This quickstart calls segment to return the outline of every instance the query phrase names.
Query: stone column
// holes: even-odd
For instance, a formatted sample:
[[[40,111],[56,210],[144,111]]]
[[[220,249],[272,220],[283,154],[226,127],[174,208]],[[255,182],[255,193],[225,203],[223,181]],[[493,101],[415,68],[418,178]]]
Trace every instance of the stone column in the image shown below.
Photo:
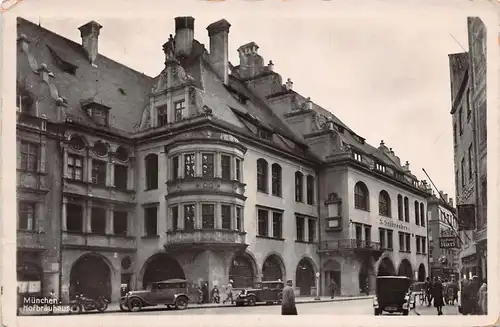
[[[179,219],[178,228],[180,230],[184,230],[185,225],[184,222],[184,209],[182,205],[178,205],[179,210],[178,215]]]
[[[186,86],[184,89],[185,111],[187,117],[189,117],[193,115],[194,113],[191,112],[190,104],[189,93],[189,87]]]
[[[62,213],[61,211],[62,219],[62,224],[61,229],[64,231],[68,230],[67,229],[67,198],[65,197],[63,197],[62,204]]]
[[[43,142],[39,145],[41,146],[40,151],[40,157],[39,172],[44,173],[45,173],[46,163],[46,142]],[[64,163],[63,161],[63,163],[65,167],[67,163],[67,159]]]
[[[106,164],[108,165],[108,169],[109,175],[107,178],[108,183],[106,184],[109,186],[113,186],[115,185],[114,176],[114,167],[115,169],[114,160],[112,159]]]
[[[304,222],[304,241],[309,241],[309,226],[308,222],[310,218],[305,217]]]
[[[135,188],[134,178],[135,176],[135,172],[134,170],[136,169],[135,160],[131,158],[130,157],[130,162],[128,170],[128,174],[127,189],[132,190],[136,189]]]
[[[108,208],[106,210],[106,234],[110,235],[114,234],[114,204],[110,204]]]
[[[217,178],[221,178],[222,173],[221,162],[221,152],[219,151],[217,151],[214,158],[214,176]]]
[[[214,225],[214,229],[222,229],[222,218],[221,214],[222,212],[221,208],[221,204],[222,203],[218,202],[215,204],[214,213],[214,221],[215,219]]]
[[[63,150],[63,178],[65,178],[69,177],[68,174],[68,151],[66,147],[64,147]]]
[[[86,214],[84,220],[84,231],[87,233],[91,233],[92,231],[91,225],[92,209],[92,201],[87,201],[86,212]]]
[[[202,176],[202,156],[201,152],[197,151],[195,154],[195,176],[199,176],[198,177]]]
[[[202,227],[202,217],[201,208],[201,204],[197,202],[195,205],[195,217],[194,228],[197,229],[201,229]]]
[[[273,225],[273,213],[270,211],[268,211],[268,236],[272,237],[274,236]]]
[[[184,155],[180,154],[178,154],[179,158],[179,178],[182,179],[185,177],[185,160]]]
[[[92,183],[92,158],[89,149],[88,153],[87,162],[87,170],[86,168],[87,174],[87,181],[90,183]]]

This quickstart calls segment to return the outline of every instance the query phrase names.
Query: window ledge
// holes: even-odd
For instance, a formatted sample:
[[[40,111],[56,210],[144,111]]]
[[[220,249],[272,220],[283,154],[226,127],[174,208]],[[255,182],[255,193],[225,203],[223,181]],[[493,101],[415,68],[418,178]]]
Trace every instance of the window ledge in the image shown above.
[[[147,188],[143,190],[145,191],[143,192],[155,191],[153,190],[158,190],[158,188]]]
[[[26,169],[17,168],[16,170],[19,172],[35,174],[44,176],[48,175],[48,173],[43,171],[37,171],[39,170],[35,171]]]
[[[353,207],[357,210],[368,212],[370,212],[370,210],[366,208],[356,207],[357,206]]]
[[[22,233],[39,234],[45,234],[45,231],[41,230],[31,229],[24,229],[18,228],[17,231],[18,233]]]
[[[159,235],[145,235],[140,238],[142,239],[155,239],[159,238]]]
[[[268,236],[256,235],[257,238],[267,239],[279,241],[283,241],[285,240],[284,238],[280,238],[272,237]]]
[[[299,240],[295,240],[295,243],[310,244],[317,244],[317,242],[313,241],[312,242],[310,241]]]
[[[263,194],[268,195],[270,194],[266,191],[260,190],[257,189],[257,192]]]

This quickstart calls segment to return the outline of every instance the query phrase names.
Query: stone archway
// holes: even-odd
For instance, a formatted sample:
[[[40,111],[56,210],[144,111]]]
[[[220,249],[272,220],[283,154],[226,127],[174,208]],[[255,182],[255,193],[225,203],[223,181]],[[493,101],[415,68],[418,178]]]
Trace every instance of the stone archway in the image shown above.
[[[358,276],[359,290],[361,294],[369,294],[371,290],[373,290],[375,285],[374,284],[374,270],[372,264],[372,262],[368,259],[366,259],[362,261],[360,270]]]
[[[384,257],[379,264],[377,272],[377,276],[392,276],[396,275],[396,272],[394,264],[390,258],[388,257]]]
[[[403,259],[400,264],[398,268],[398,276],[405,276],[413,280],[413,272],[411,264],[407,259]]]
[[[336,290],[335,294],[340,296],[342,288],[341,268],[341,264],[335,260],[331,259],[324,263],[323,268],[324,275],[323,290],[323,295],[331,296],[331,289],[329,288],[332,283],[332,280],[336,283]]]
[[[179,263],[173,258],[169,255],[165,253],[161,253],[151,256],[144,265],[143,269],[142,280],[142,285],[144,289],[150,284],[154,282],[171,279],[185,279],[185,275],[183,270]]]
[[[230,264],[229,275],[229,279],[233,281],[233,288],[250,288],[254,286],[256,275],[256,266],[254,261],[246,252],[241,254],[237,254],[232,260]]]
[[[283,262],[281,258],[276,254],[270,254],[265,260],[262,267],[262,281],[274,281],[279,280],[283,281],[285,276],[285,271]]]
[[[310,258],[304,258],[301,259],[297,266],[296,275],[296,281],[295,285],[300,288],[300,295],[311,295],[311,289],[315,284],[315,270]]]
[[[71,300],[78,294],[83,294],[87,297],[92,298],[96,298],[102,296],[111,301],[112,288],[111,283],[112,271],[110,266],[106,259],[100,255],[96,254],[85,254],[75,261],[71,269],[70,276],[70,286],[69,295]]]
[[[424,264],[420,264],[419,266],[418,273],[418,281],[420,282],[424,282],[426,277],[426,270]]]
[[[28,261],[23,261],[18,264],[17,269],[17,276],[18,294],[24,294],[28,296],[37,296],[42,295],[43,272],[40,266],[34,262]]]

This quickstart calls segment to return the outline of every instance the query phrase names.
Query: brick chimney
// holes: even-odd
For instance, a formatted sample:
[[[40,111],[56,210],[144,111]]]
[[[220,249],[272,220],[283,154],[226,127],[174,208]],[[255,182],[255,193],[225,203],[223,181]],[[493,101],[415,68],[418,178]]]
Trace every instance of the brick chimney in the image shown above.
[[[194,18],[189,16],[185,17],[175,17],[175,57],[188,57],[191,53],[192,46],[194,38]]]
[[[214,70],[224,84],[228,84],[229,65],[228,50],[228,36],[230,27],[230,23],[223,19],[209,25],[207,28],[210,40],[210,61]]]
[[[91,64],[94,65],[98,52],[98,37],[100,33],[100,29],[103,27],[100,24],[94,21],[91,21],[86,24],[79,27],[81,34],[82,41],[82,45],[86,53]]]
[[[240,64],[239,73],[241,77],[246,78],[252,77],[262,72],[264,67],[264,61],[262,57],[258,53],[259,46],[255,42],[251,42],[244,45],[239,48],[238,49],[240,60]]]

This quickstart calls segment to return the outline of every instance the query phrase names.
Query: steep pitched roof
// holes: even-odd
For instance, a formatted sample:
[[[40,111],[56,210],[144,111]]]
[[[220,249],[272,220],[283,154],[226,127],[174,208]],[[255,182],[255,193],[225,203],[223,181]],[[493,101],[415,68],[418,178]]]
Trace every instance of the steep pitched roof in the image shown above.
[[[95,63],[97,67],[91,65],[82,46],[53,32],[22,18],[18,18],[18,35],[25,34],[30,42],[28,50],[39,66],[45,63],[54,76],[50,81],[56,88],[60,96],[66,98],[68,107],[67,112],[69,118],[81,124],[125,135],[132,133],[140,120],[143,108],[149,104],[148,94],[153,86],[153,78],[147,76],[102,55],[98,54]],[[19,51],[18,60],[18,81],[27,84],[26,88],[34,90],[39,104],[40,112],[46,115],[49,120],[57,120],[57,109],[46,85],[30,68],[27,57]],[[109,127],[102,127],[95,123],[81,108],[80,102],[90,99],[111,108],[110,113]],[[74,76],[71,72],[71,68],[75,68]]]

